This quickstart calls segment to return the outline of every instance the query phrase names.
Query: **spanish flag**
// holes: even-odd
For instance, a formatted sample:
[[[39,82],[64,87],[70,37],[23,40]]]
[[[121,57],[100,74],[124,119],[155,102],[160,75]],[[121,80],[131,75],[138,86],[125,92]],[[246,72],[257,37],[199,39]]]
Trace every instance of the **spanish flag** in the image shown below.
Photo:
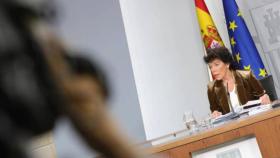
[[[213,48],[217,47],[224,46],[224,45],[221,38],[220,37],[218,32],[214,23],[207,7],[204,1],[205,0],[195,0],[196,10],[197,15],[199,24],[200,26],[202,39],[206,48]]]

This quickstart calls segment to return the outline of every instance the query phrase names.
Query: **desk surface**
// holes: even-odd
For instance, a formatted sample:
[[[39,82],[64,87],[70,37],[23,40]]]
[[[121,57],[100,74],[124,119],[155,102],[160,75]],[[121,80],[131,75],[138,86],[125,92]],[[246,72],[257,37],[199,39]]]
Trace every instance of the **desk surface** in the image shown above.
[[[242,118],[229,122],[218,127],[212,128],[198,133],[194,135],[189,136],[176,140],[172,141],[162,144],[150,147],[147,151],[152,154],[157,153],[159,153],[173,148],[186,144],[201,140],[210,137],[224,133],[229,131],[247,126],[275,117],[280,116],[280,108],[276,108],[278,109],[272,109],[255,115]]]

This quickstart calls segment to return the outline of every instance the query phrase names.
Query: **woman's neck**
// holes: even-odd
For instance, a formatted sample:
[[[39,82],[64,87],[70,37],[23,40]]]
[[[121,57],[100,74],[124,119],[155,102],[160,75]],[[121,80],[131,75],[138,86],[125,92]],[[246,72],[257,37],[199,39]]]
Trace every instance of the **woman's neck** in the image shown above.
[[[226,73],[223,79],[222,79],[224,83],[225,84],[230,83],[228,84],[233,83],[234,83],[234,78],[233,74],[231,70],[227,70],[229,71],[226,71]]]
[[[233,75],[232,71],[228,70],[225,75],[223,79],[222,78],[223,82],[223,83],[226,88],[228,92],[230,92],[234,91],[235,83],[234,75]]]
[[[226,87],[227,91],[232,92],[234,90],[235,82],[234,76],[232,71],[228,70],[225,75],[223,79],[222,78],[224,86]]]

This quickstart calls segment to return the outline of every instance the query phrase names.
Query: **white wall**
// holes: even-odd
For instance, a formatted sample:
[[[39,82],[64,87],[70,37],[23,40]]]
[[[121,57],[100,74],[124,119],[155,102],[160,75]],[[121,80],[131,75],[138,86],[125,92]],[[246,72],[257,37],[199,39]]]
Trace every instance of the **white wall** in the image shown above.
[[[184,111],[193,110],[195,115],[199,118],[206,116],[209,112],[209,105],[206,92],[206,86],[209,80],[206,66],[203,62],[203,46],[201,41],[199,28],[196,17],[194,1],[184,0],[140,0],[136,1],[126,0],[120,0],[121,9],[130,53],[141,110],[147,139],[155,138],[184,128],[182,121],[182,115]]]

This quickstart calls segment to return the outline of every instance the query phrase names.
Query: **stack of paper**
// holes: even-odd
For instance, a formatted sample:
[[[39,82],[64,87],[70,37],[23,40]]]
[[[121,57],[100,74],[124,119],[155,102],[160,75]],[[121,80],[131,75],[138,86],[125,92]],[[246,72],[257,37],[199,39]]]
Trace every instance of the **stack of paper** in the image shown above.
[[[248,109],[253,107],[260,106],[261,105],[261,101],[259,100],[250,100],[252,101],[248,101],[245,105],[241,106],[244,108],[242,109]]]
[[[227,121],[237,117],[240,115],[237,113],[229,112],[229,113],[222,115],[214,119],[212,123],[214,124]]]
[[[255,108],[250,109],[248,114],[251,116],[252,115],[258,114],[258,113],[266,111],[272,108],[271,104],[266,104],[268,105],[262,105]]]
[[[263,105],[261,105],[261,101],[259,100],[251,100],[253,101],[249,101],[244,105],[243,106],[243,110],[239,113],[248,113],[248,115],[252,115],[257,114],[261,112],[267,111],[267,110],[271,109],[271,104]]]
[[[261,105],[261,101],[259,100],[250,100],[252,101],[248,101],[245,105],[240,106],[238,110],[235,110],[235,112],[230,112],[226,114],[220,116],[214,119],[212,123],[215,124],[219,124],[226,121],[231,120],[240,116],[240,117],[244,115],[242,114],[248,114],[249,116],[251,115],[258,114],[258,113],[266,111],[272,108],[271,104],[263,105]]]

